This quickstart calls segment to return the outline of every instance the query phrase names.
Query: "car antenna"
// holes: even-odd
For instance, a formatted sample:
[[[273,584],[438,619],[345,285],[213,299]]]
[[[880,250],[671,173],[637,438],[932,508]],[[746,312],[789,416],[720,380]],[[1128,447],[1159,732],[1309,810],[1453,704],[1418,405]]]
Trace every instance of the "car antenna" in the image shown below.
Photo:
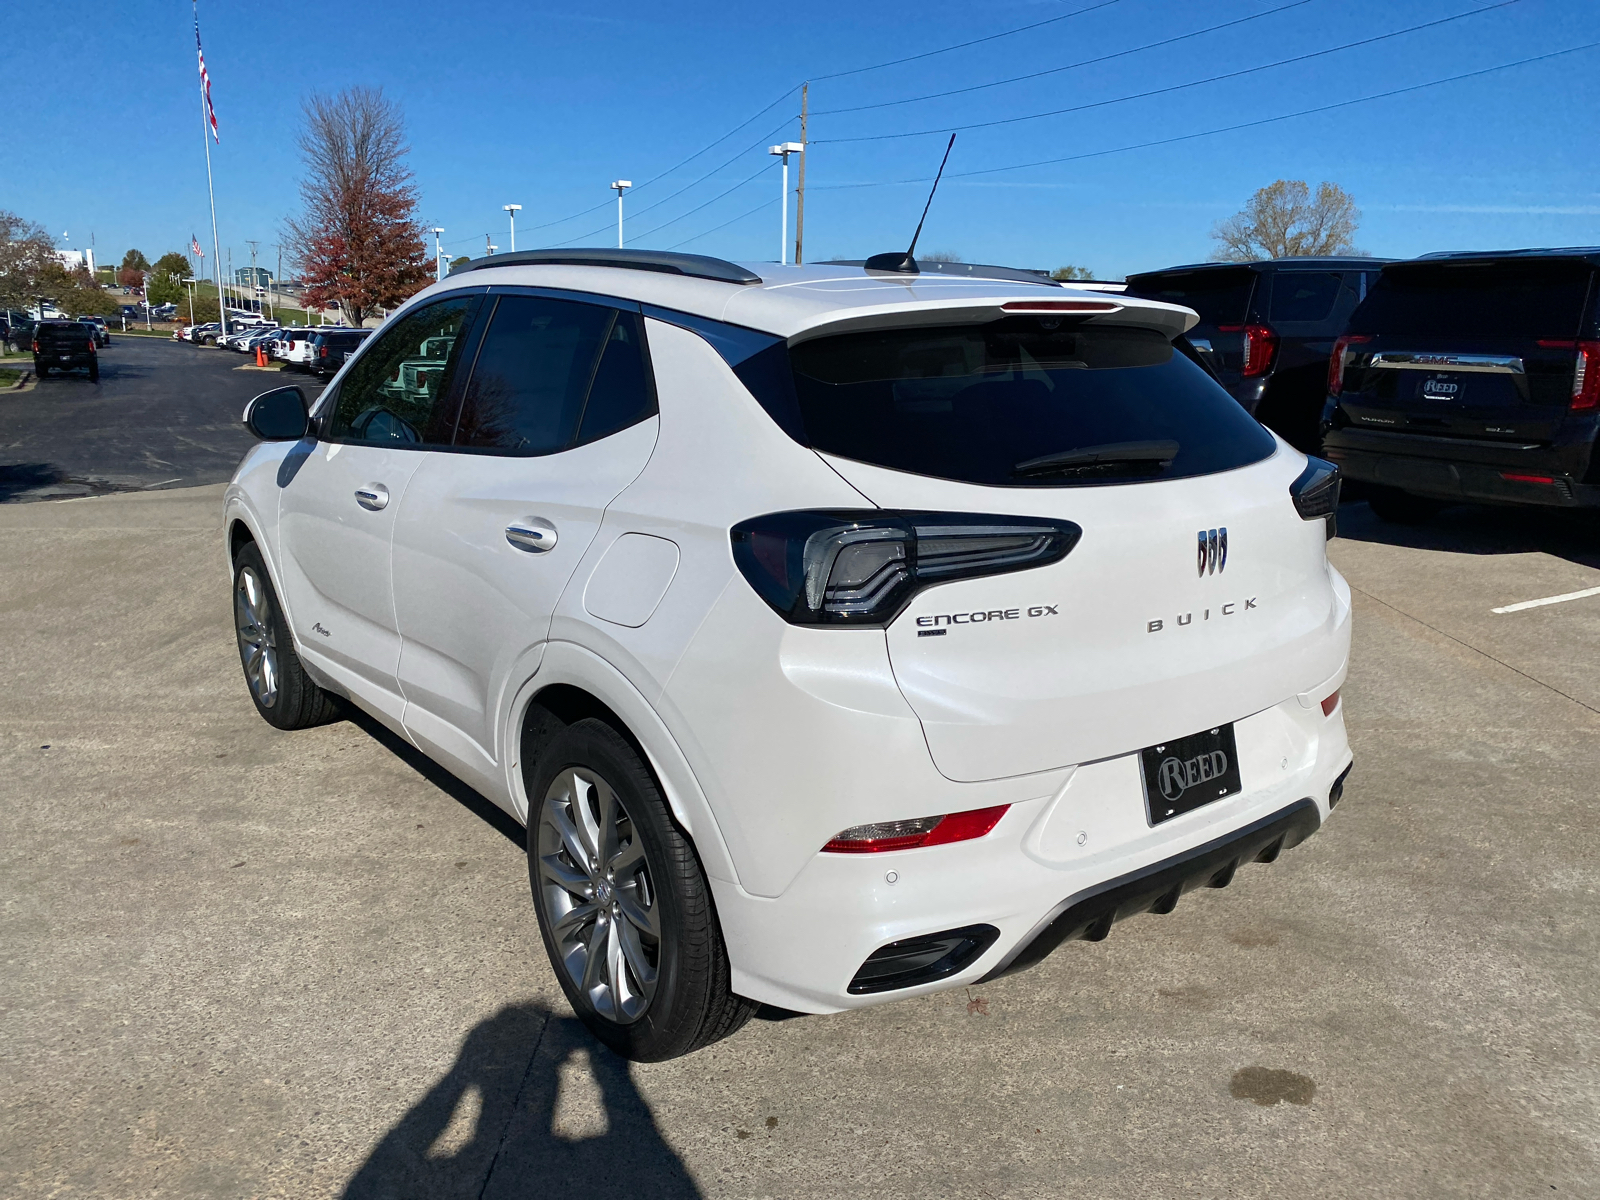
[[[920,273],[920,269],[914,258],[914,251],[955,140],[957,135],[952,132],[922,215],[908,249],[905,253],[892,252],[875,255],[865,260],[864,269],[902,273]]]

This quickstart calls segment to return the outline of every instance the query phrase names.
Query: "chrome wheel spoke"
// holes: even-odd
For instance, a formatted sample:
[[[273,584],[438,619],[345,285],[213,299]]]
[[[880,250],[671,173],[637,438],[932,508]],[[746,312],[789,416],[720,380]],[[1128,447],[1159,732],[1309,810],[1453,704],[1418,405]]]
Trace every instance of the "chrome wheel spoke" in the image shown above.
[[[586,900],[593,900],[593,882],[586,873],[569,865],[561,859],[559,854],[539,856],[540,873],[543,877],[570,893],[581,897]]]
[[[637,833],[627,843],[619,848],[607,863],[607,868],[615,877],[624,877],[644,862],[644,852]]]
[[[656,969],[649,962],[643,946],[639,940],[638,933],[629,920],[616,924],[616,937],[623,956],[634,977],[642,987],[647,988],[656,981]]]
[[[570,804],[564,803],[563,798],[558,796],[551,799],[545,806],[547,817],[559,833],[561,842],[575,863],[583,870],[589,870],[593,861],[591,852],[580,826],[573,819],[571,810],[577,807],[577,800],[572,800]]]
[[[596,780],[594,786],[599,816],[596,832],[596,863],[608,863],[614,855],[617,841],[617,819],[619,807],[615,793],[602,781]]]
[[[606,947],[606,964],[607,982],[611,990],[614,1015],[620,1017],[623,1013],[629,995],[620,934],[620,923],[613,921],[608,925]]]
[[[580,987],[586,993],[590,993],[600,979],[609,943],[609,922],[597,918],[586,941],[586,957]]]
[[[575,906],[553,923],[552,934],[559,944],[574,939],[586,923],[595,922],[601,911],[598,905],[591,902]]]
[[[625,892],[619,892],[617,900],[620,912],[626,919],[625,923],[659,941],[661,934],[659,919],[653,905],[647,908],[641,905],[636,897]]]

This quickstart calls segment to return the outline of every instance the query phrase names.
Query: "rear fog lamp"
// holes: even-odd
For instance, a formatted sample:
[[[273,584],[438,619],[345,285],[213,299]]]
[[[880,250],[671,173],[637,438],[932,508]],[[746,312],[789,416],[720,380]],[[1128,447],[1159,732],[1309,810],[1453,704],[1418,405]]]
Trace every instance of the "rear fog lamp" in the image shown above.
[[[886,852],[951,843],[983,837],[991,831],[1010,806],[1009,804],[945,815],[869,824],[849,828],[839,833],[823,847],[823,852],[849,854]]]
[[[1336,689],[1333,693],[1321,701],[1321,708],[1325,716],[1330,716],[1338,706],[1340,701],[1340,691]]]

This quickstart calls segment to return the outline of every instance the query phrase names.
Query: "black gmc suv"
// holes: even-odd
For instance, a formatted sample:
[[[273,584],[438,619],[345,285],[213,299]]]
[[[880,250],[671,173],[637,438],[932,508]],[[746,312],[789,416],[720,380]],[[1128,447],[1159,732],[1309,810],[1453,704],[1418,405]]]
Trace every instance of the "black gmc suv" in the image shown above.
[[[1188,336],[1226,388],[1244,408],[1304,453],[1317,454],[1330,353],[1350,316],[1387,260],[1351,257],[1303,257],[1243,263],[1214,263],[1185,266],[1129,276],[1128,293],[1192,307],[1201,319]]]
[[[35,375],[42,379],[55,369],[87,369],[91,381],[98,381],[99,371],[95,332],[93,325],[65,320],[43,320],[35,326],[32,333],[32,345]]]
[[[319,330],[311,339],[311,356],[306,368],[313,374],[324,377],[330,377],[337,372],[349,355],[355,351],[370,334],[371,330],[340,327]]]
[[[1324,419],[1324,455],[1341,466],[1347,479],[1361,481],[1376,514],[1395,521],[1421,521],[1449,502],[1475,501],[1572,507],[1600,505],[1600,459],[1594,448],[1600,423],[1600,330],[1597,326],[1596,274],[1600,267],[1600,248],[1435,254],[1388,265],[1355,313],[1331,363]]]

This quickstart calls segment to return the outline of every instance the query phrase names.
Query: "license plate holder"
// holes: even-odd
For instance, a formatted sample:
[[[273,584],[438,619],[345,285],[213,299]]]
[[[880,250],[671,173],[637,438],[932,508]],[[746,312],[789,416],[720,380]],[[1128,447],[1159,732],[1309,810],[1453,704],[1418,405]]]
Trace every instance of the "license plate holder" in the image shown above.
[[[1463,402],[1465,397],[1465,381],[1457,376],[1435,375],[1423,379],[1419,384],[1417,394],[1419,400],[1436,404],[1458,404]]]
[[[1140,759],[1148,819],[1152,826],[1242,791],[1234,726],[1230,723],[1141,750]]]

